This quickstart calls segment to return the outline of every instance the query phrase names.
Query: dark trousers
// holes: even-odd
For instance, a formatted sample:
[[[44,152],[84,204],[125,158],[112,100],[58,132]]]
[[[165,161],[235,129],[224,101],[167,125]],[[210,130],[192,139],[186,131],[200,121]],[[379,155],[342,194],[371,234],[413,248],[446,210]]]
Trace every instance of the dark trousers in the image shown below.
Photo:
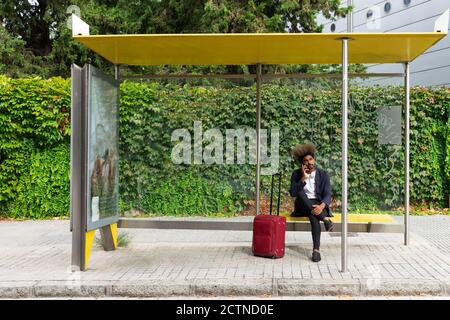
[[[317,199],[309,199],[306,195],[303,189],[298,194],[295,200],[295,210],[293,216],[304,216],[309,218],[311,224],[311,228],[313,243],[313,249],[319,250],[320,246],[321,228],[320,223],[326,216],[327,218],[327,213],[325,209],[319,215],[315,215],[311,213],[313,207],[311,206],[321,203],[321,201]]]

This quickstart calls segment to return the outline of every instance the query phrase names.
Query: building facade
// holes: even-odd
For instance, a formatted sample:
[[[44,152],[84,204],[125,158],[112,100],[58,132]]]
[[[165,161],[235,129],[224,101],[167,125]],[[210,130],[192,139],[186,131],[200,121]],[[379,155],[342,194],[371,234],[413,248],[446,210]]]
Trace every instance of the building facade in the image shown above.
[[[353,0],[352,32],[423,32],[434,31],[434,25],[437,18],[450,7],[450,0],[392,0],[388,1],[372,0]],[[443,86],[450,87],[450,36],[446,37],[411,63],[411,85],[434,86]],[[347,18],[343,18],[336,21],[330,21],[320,15],[317,22],[324,25],[323,32],[347,32],[348,24]],[[368,72],[403,72],[403,67],[399,64],[389,64],[379,65],[373,64],[368,66]],[[377,81],[384,82],[389,82],[389,79],[377,79]],[[342,5],[347,5],[347,1],[342,1]]]

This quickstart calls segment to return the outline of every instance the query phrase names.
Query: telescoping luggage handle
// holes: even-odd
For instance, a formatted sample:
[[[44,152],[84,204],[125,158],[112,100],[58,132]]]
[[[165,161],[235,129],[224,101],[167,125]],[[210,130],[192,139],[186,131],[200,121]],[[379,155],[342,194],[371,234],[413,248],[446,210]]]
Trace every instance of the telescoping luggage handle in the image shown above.
[[[274,176],[278,176],[279,180],[278,181],[278,189],[277,208],[277,216],[279,216],[280,203],[281,189],[281,180],[282,176],[281,172],[278,173],[271,176],[271,184],[270,203],[270,215],[272,215],[273,197],[274,180]]]

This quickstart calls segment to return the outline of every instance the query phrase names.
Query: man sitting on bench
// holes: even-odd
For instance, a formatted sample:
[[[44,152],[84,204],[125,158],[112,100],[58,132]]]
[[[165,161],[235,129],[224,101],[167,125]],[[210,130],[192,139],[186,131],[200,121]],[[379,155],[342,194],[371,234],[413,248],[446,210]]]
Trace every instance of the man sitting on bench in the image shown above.
[[[330,179],[327,172],[315,166],[315,156],[316,149],[313,144],[302,144],[294,147],[292,151],[293,158],[301,167],[293,172],[291,179],[290,195],[295,198],[295,208],[291,216],[296,217],[302,216],[309,217],[312,232],[313,246],[312,261],[317,262],[321,261],[320,250],[320,240],[321,232],[320,221],[323,221],[327,231],[332,231],[333,227],[333,222],[328,218],[332,216],[330,208],[331,198],[331,190]]]

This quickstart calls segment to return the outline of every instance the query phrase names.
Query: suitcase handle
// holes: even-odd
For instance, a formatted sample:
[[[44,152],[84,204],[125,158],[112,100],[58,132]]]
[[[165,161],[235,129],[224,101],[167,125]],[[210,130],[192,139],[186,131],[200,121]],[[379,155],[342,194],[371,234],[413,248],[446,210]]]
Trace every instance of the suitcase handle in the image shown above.
[[[280,205],[281,191],[281,182],[282,176],[281,172],[271,176],[271,184],[270,203],[270,215],[272,215],[273,199],[274,178],[274,176],[276,176],[277,175],[279,179],[278,182],[278,189],[277,208],[277,216],[279,216]]]

